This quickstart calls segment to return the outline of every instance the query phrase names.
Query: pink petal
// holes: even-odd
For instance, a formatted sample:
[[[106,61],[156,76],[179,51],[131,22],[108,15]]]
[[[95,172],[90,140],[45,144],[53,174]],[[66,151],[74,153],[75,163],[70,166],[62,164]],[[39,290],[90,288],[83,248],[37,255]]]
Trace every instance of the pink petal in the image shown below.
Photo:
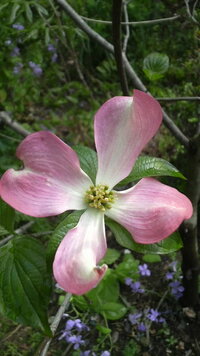
[[[185,219],[189,219],[192,215],[193,209],[190,200],[184,195],[175,189],[161,183],[155,179],[151,178],[143,178],[133,187],[127,190],[120,192],[116,192],[116,201],[111,209],[106,211],[106,215],[115,220],[126,228],[131,233],[134,240],[139,243],[148,244],[157,242],[167,237],[174,232]]]
[[[96,264],[104,257],[106,250],[106,243],[105,234],[104,217],[103,213],[94,209],[88,209],[82,215],[77,226],[68,232],[60,244],[56,253],[53,265],[53,270],[55,278],[59,285],[66,291],[75,294],[80,295],[85,293],[96,286],[103,277],[106,271],[107,267],[105,264],[100,267]]]
[[[25,138],[19,146],[16,154],[19,159],[23,161],[25,168],[17,171],[10,169],[4,174],[1,180],[1,195],[4,200],[14,208],[25,214],[37,217],[41,217],[55,215],[59,214],[67,210],[76,209],[83,209],[87,207],[84,201],[84,193],[92,183],[89,177],[81,170],[78,158],[75,152],[55,135],[49,132],[43,131],[29,135]]]
[[[160,125],[162,120],[162,113],[160,105],[157,101],[147,94],[138,90],[134,90],[134,97],[115,97],[109,100],[100,108],[95,117],[95,140],[98,156],[98,162],[97,183],[109,185],[110,189],[129,174],[138,155],[151,138],[154,136]]]

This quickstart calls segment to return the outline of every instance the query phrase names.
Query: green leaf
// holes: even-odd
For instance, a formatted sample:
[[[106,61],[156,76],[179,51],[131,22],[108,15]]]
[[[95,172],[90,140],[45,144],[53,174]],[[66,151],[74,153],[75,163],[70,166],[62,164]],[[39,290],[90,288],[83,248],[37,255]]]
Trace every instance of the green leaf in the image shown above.
[[[50,40],[50,32],[48,27],[46,27],[45,30],[45,45],[47,46],[49,44]]]
[[[121,282],[124,282],[125,278],[127,278],[128,277],[133,279],[134,280],[138,280],[139,278],[138,270],[139,260],[135,259],[131,254],[126,254],[128,255],[125,255],[122,262],[116,267],[115,272],[117,276]]]
[[[0,225],[4,227],[5,229],[6,230],[12,233],[14,230],[15,215],[15,211],[12,207],[7,204],[2,200],[0,198]]]
[[[0,225],[0,236],[8,235],[9,233],[5,228]]]
[[[34,30],[30,31],[26,37],[26,40],[30,39],[34,39],[34,40],[38,39],[39,31],[38,29],[32,29]]]
[[[110,269],[108,269],[104,277],[101,281],[97,286],[97,287],[93,289],[89,292],[83,296],[73,296],[72,299],[72,303],[74,303],[76,307],[82,311],[86,311],[91,310],[93,313],[94,311],[98,313],[100,312],[103,304],[111,302],[117,302],[117,301],[119,297],[119,282],[118,282],[114,271]]]
[[[3,4],[1,7],[0,5],[0,12],[9,5],[9,3],[5,3],[7,4]]]
[[[122,246],[131,250],[133,250],[139,253],[148,254],[168,254],[174,252],[178,250],[183,247],[182,241],[180,235],[177,230],[176,232],[175,232],[167,238],[166,238],[158,243],[152,244],[139,244],[134,241],[130,233],[122,226],[116,222],[112,220],[107,218],[106,221],[107,226],[108,226],[113,233],[118,243]]]
[[[73,295],[72,298],[72,305],[73,303],[76,307],[77,308],[82,311],[89,311],[87,310],[91,308],[90,303],[86,300],[84,296],[80,295],[81,296],[77,295]]]
[[[161,258],[157,253],[156,255],[152,254],[145,254],[142,258],[144,262],[150,263],[161,262]]]
[[[46,16],[50,15],[49,14],[47,10],[41,5],[37,3],[34,3],[34,5],[36,8],[40,16],[43,18],[43,15]]]
[[[146,57],[145,58],[143,62],[143,70],[148,79],[153,81],[156,80],[161,79],[166,71],[168,70],[169,66],[169,58],[167,55],[155,52],[150,54]]]
[[[104,303],[101,308],[100,313],[105,316],[108,320],[117,320],[123,318],[127,311],[127,309],[123,304],[119,303],[109,302],[111,303]]]
[[[106,273],[104,277],[101,281],[96,287],[86,294],[87,299],[90,301],[90,305],[91,309],[96,311],[97,313],[101,309],[101,305],[108,302],[115,302],[118,300],[119,296],[119,284],[113,271],[109,269]]]
[[[95,183],[97,170],[97,155],[95,151],[87,147],[83,146],[75,146],[74,149],[78,155],[80,162],[81,167],[84,171],[91,179],[93,183]]]
[[[140,156],[136,161],[134,166],[130,174],[117,185],[118,187],[127,185],[129,183],[140,179],[146,177],[167,176],[178,177],[176,178],[186,179],[178,170],[177,168],[167,161],[163,159],[154,157],[146,156]]]
[[[6,245],[0,249],[0,311],[6,316],[16,322],[34,327],[39,328],[48,335],[51,336],[51,332],[49,327],[48,320],[47,310],[50,293],[50,280],[46,270],[46,266],[45,251],[41,243],[31,238],[18,237],[13,239]]]
[[[101,334],[106,335],[110,334],[112,330],[109,328],[107,328],[101,325],[97,325],[96,328]]]
[[[75,211],[67,216],[56,228],[48,244],[47,251],[47,260],[48,268],[51,268],[51,265],[56,251],[60,243],[69,230],[75,227],[77,224],[83,212],[84,211]]]
[[[20,9],[20,5],[16,3],[15,3],[12,8],[9,22],[12,23],[15,21],[17,14],[18,10]]]
[[[105,264],[103,263],[110,265],[108,264],[113,264],[120,256],[120,252],[118,250],[114,249],[108,248],[106,254],[102,260],[101,260],[99,264]]]
[[[25,3],[26,16],[30,23],[31,22],[33,21],[33,15],[30,5],[27,3]]]

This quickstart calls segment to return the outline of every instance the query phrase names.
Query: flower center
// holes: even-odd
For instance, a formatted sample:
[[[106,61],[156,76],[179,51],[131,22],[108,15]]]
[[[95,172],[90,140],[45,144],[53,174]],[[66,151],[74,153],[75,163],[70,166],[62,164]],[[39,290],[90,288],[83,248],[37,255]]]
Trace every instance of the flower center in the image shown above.
[[[85,196],[85,200],[88,205],[93,208],[100,209],[98,210],[104,211],[111,208],[114,201],[114,193],[113,191],[109,191],[109,187],[106,185],[98,185],[96,186],[91,186],[86,192]]]

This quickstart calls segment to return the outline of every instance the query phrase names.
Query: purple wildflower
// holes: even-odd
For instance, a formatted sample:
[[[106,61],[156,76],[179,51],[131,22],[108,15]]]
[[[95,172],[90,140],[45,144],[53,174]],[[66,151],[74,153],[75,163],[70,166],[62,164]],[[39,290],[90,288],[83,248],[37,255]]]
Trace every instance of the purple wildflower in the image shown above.
[[[68,330],[64,330],[61,335],[58,339],[58,340],[62,340],[61,339],[65,338],[65,339],[67,342],[70,336],[71,336],[71,332]]]
[[[58,54],[56,52],[52,55],[51,60],[54,64],[57,60],[58,56]]]
[[[125,278],[125,284],[129,286],[133,283],[133,280],[130,278]]]
[[[19,74],[19,73],[21,70],[23,66],[23,64],[22,63],[18,63],[14,66],[13,71],[14,74]]]
[[[172,272],[167,272],[165,276],[166,280],[170,280],[173,279],[174,275],[174,273]]]
[[[161,317],[158,319],[159,324],[160,323],[165,323],[166,322],[165,318]]]
[[[159,315],[160,317],[160,313],[156,310],[155,311],[152,307],[152,309],[150,309],[150,312],[147,316],[148,319],[152,321],[159,322],[158,317]]]
[[[140,319],[142,315],[142,313],[136,313],[134,314],[129,314],[128,318],[132,325],[134,325],[138,323],[140,321],[137,319]]]
[[[174,281],[169,284],[169,285],[171,288],[171,294],[177,299],[181,298],[183,294],[184,288],[181,284],[181,282],[179,281]]]
[[[38,65],[37,64],[31,61],[29,61],[29,67],[33,69],[34,68]]]
[[[89,331],[90,330],[88,326],[79,319],[77,319],[76,318],[74,327],[79,331],[85,330]]]
[[[67,330],[71,330],[75,325],[75,321],[70,319],[68,320],[67,321],[65,325],[65,329]]]
[[[89,356],[91,352],[91,350],[88,350],[81,352],[80,356]]]
[[[47,48],[49,52],[56,52],[56,49],[54,45],[52,44],[48,44]]]
[[[144,323],[142,321],[139,325],[138,323],[138,331],[143,332],[147,331],[146,330],[146,327]]]
[[[24,26],[20,24],[14,24],[13,23],[12,28],[19,30],[24,30]]]
[[[33,73],[37,76],[38,76],[38,77],[42,75],[43,71],[41,67],[37,66],[33,69]]]
[[[76,350],[80,348],[80,346],[85,344],[85,342],[86,341],[82,340],[82,336],[80,335],[71,335],[70,338],[69,336],[67,341],[72,344],[74,344],[74,349]]]
[[[11,52],[11,56],[13,57],[18,56],[20,55],[20,51],[19,47],[14,47]]]
[[[146,264],[142,264],[144,265],[140,265],[138,266],[139,272],[142,276],[150,276],[151,275],[151,271],[148,269],[148,265]]]
[[[40,76],[42,75],[43,71],[41,67],[37,64],[32,61],[29,61],[29,66],[33,71],[34,74],[39,77]]]
[[[110,356],[110,352],[108,351],[103,351],[101,354],[101,356]]]
[[[141,283],[138,281],[135,282],[130,285],[130,286],[133,292],[142,293],[144,293],[144,289],[142,288],[141,287]]]

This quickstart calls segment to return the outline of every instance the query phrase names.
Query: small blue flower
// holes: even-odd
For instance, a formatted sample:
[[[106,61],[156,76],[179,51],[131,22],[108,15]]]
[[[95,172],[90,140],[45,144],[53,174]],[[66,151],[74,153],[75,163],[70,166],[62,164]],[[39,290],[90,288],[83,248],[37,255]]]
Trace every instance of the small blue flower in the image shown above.
[[[103,351],[101,354],[101,356],[110,356],[110,352],[108,351]]]
[[[56,52],[56,49],[54,45],[52,44],[48,44],[47,48],[49,52]]]
[[[142,322],[138,324],[138,331],[143,332],[147,331],[146,330],[146,327],[144,323]]]
[[[20,51],[19,47],[14,47],[11,52],[11,56],[13,57],[18,56],[20,55]]]
[[[165,276],[166,280],[170,280],[173,279],[174,275],[174,273],[172,272],[167,272]]]
[[[42,75],[43,71],[41,67],[37,66],[34,68],[33,67],[33,72],[37,77],[38,75],[38,77]]]
[[[24,26],[20,24],[14,24],[13,23],[12,28],[19,30],[24,30]]]
[[[71,330],[75,325],[75,321],[70,319],[68,320],[67,321],[65,325],[65,329],[67,330]]]
[[[129,286],[132,284],[133,280],[130,278],[126,278],[125,280],[125,284]]]
[[[160,312],[159,312],[155,309],[154,311],[153,307],[151,310],[150,308],[150,312],[147,316],[148,319],[152,321],[158,322],[159,321],[158,318],[160,316]]]
[[[85,342],[86,341],[82,340],[82,336],[80,335],[71,335],[68,339],[67,341],[72,344],[74,344],[74,349],[76,350],[80,348],[80,346],[85,344]]]
[[[184,288],[181,283],[180,281],[174,281],[169,284],[169,285],[171,288],[171,294],[177,299],[181,298],[183,296]]]
[[[142,264],[144,265],[140,265],[138,266],[139,272],[142,276],[150,276],[151,275],[151,271],[148,269],[148,265],[146,264]]]
[[[141,287],[141,283],[138,281],[135,282],[131,284],[131,288],[133,292],[142,293],[144,293],[144,289],[142,288]]]
[[[13,71],[14,74],[19,74],[23,66],[23,64],[22,63],[18,63],[14,66]]]
[[[29,66],[32,70],[35,75],[38,76],[38,77],[42,75],[43,71],[41,67],[37,64],[32,61],[29,61]]]
[[[134,325],[138,323],[140,318],[141,318],[142,314],[143,313],[136,313],[132,314],[129,314],[128,318],[132,325]]]
[[[166,322],[165,318],[161,317],[158,319],[159,324],[160,323],[165,323]]]
[[[74,327],[79,331],[85,330],[89,331],[89,327],[79,319],[75,319],[77,320],[74,320]]]
[[[88,350],[81,352],[80,356],[90,356],[91,352],[91,350]]]

